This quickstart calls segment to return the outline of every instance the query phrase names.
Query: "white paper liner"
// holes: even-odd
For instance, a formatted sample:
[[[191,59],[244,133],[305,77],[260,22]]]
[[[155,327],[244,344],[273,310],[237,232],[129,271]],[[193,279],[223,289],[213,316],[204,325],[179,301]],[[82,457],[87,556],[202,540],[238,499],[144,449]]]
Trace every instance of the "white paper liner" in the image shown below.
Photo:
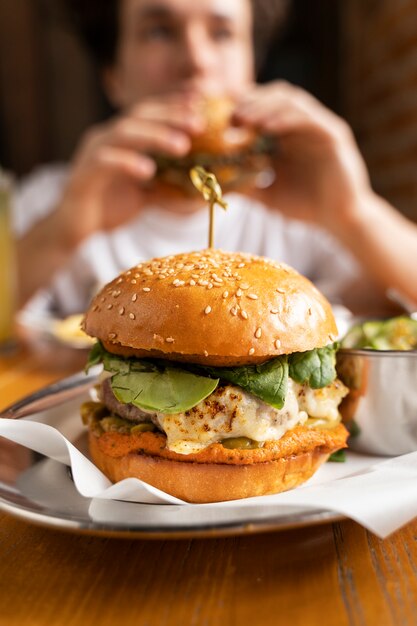
[[[321,508],[340,513],[356,521],[383,539],[417,516],[417,452],[389,459],[350,453],[346,463],[328,463],[306,484],[292,491],[280,494],[206,505],[191,505],[159,490],[137,479],[127,479],[113,485],[92,462],[88,459],[58,430],[47,424],[27,419],[0,419],[0,435],[57,461],[71,466],[74,483],[79,493],[87,498],[156,504],[180,504],[184,506],[218,508],[237,507],[268,507],[272,513],[283,506],[295,506]]]

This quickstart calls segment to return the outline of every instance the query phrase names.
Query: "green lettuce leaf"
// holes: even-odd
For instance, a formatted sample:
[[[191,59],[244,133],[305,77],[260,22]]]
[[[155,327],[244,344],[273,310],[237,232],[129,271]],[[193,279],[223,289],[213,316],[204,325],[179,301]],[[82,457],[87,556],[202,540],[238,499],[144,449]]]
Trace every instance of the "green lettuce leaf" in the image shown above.
[[[113,374],[111,381],[111,385],[114,395],[120,402],[129,403],[146,410],[168,413],[177,413],[186,411],[195,406],[213,392],[217,387],[219,380],[199,375],[161,361],[144,360],[119,356],[107,352],[99,341],[91,349],[86,369],[102,361],[105,370]]]
[[[331,383],[336,377],[336,353],[337,345],[331,343],[331,345],[305,352],[289,354],[289,376],[295,381],[301,384],[307,383],[311,388],[316,389],[324,387]]]
[[[343,463],[347,461],[346,453],[345,449],[341,449],[331,454],[328,459],[328,462],[336,462]]]
[[[116,398],[121,402],[134,404],[140,408],[167,413],[183,412],[195,406],[215,390],[220,379],[237,385],[275,408],[280,409],[284,406],[288,385],[288,376],[300,383],[307,383],[313,388],[320,388],[332,382],[336,376],[335,365],[335,345],[306,352],[280,356],[262,364],[237,367],[213,367],[188,364],[178,364],[160,360],[144,360],[119,356],[108,353],[99,342],[92,348],[86,369],[97,363],[102,362],[105,370],[113,374],[111,385]]]
[[[178,368],[168,367],[162,368],[154,367],[141,370],[132,368],[130,372],[120,372],[114,375],[111,380],[111,386],[114,394],[120,402],[129,403],[146,410],[153,410],[169,414],[184,412],[192,408],[212,393],[217,387],[219,380],[197,375]]]
[[[97,341],[93,346],[89,354],[85,368],[85,372],[88,373],[89,369],[93,366],[102,362],[106,352],[100,341]]]
[[[205,371],[211,376],[217,377],[237,385],[256,396],[265,402],[278,409],[282,408],[285,402],[288,384],[288,361],[286,356],[282,356],[258,365],[253,365],[230,368],[201,367],[201,371]]]

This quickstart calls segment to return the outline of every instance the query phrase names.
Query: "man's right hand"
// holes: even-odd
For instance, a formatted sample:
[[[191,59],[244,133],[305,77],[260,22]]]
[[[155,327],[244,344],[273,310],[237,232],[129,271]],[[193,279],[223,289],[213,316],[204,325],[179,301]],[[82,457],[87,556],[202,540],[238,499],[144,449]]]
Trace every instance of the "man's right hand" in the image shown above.
[[[66,264],[75,250],[84,240],[97,231],[111,230],[131,220],[138,215],[144,205],[161,200],[154,192],[145,187],[155,174],[156,164],[150,155],[157,154],[182,157],[190,150],[190,137],[200,131],[203,122],[197,117],[194,98],[183,93],[140,102],[127,113],[89,130],[82,140],[73,160],[68,181],[56,210],[37,224],[19,241],[17,246],[20,304],[24,303],[41,287],[48,283],[52,275]],[[33,271],[33,258],[36,258],[36,272]]]
[[[72,250],[90,235],[99,230],[111,230],[134,218],[144,205],[147,196],[146,183],[155,175],[156,165],[150,154],[162,154],[174,157],[182,157],[190,150],[190,137],[202,130],[202,121],[196,112],[195,101],[191,95],[175,94],[155,99],[142,101],[127,113],[90,129],[83,138],[73,160],[70,176],[56,214],[64,247]]]

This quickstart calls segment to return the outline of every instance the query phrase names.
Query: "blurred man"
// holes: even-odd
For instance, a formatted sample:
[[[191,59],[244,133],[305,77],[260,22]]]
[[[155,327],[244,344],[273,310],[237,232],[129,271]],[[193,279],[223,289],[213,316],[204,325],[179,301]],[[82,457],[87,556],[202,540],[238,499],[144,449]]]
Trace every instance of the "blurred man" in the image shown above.
[[[171,197],[148,185],[157,172],[152,153],[182,158],[190,151],[190,137],[205,131],[197,103],[203,95],[229,94],[235,101],[234,123],[274,137],[277,147],[274,159],[275,182],[265,190],[254,189],[248,197],[238,193],[229,197],[229,212],[218,216],[216,246],[266,255],[288,262],[315,282],[331,298],[362,310],[391,287],[417,303],[417,275],[410,281],[410,272],[416,273],[417,262],[410,270],[410,257],[416,254],[417,230],[372,191],[364,164],[348,125],[303,90],[279,81],[262,87],[254,83],[253,20],[262,1],[239,0],[115,0],[102,6],[88,34],[101,62],[103,84],[108,97],[119,113],[114,119],[90,129],[82,139],[68,170],[33,182],[22,191],[16,206],[23,222],[19,256],[22,302],[32,296],[40,287],[49,286],[48,296],[52,305],[64,314],[84,309],[96,284],[107,281],[120,271],[144,258],[206,247],[207,217],[200,201]],[[37,201],[41,182],[50,186],[48,202]],[[30,217],[31,203],[38,206],[38,218]]]

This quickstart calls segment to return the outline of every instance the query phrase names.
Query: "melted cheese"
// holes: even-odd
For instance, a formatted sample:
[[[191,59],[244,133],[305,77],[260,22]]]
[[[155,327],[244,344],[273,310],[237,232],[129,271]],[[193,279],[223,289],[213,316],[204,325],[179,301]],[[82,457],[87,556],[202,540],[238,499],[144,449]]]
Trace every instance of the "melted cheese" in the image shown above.
[[[276,409],[239,387],[228,385],[217,388],[214,393],[187,412],[172,415],[158,414],[154,420],[167,436],[167,448],[181,454],[188,454],[197,452],[211,444],[230,437],[246,437],[261,443],[270,440],[278,440],[289,430],[300,424],[304,424],[309,417],[321,418],[333,421],[338,415],[337,407],[347,390],[339,380],[323,389],[313,390],[304,385],[300,385],[289,379],[285,403],[282,409]]]

